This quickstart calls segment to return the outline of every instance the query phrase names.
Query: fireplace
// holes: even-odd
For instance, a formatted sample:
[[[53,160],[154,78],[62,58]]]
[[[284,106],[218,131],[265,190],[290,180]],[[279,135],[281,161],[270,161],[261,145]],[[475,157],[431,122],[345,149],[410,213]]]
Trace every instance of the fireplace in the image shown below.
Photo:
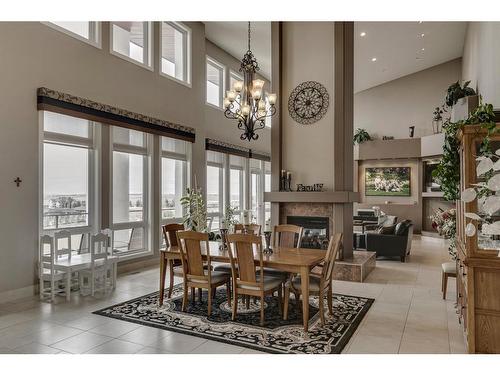
[[[301,247],[305,248],[320,249],[327,249],[329,238],[329,218],[327,217],[294,216],[287,216],[287,223],[303,227],[303,235],[301,243]]]

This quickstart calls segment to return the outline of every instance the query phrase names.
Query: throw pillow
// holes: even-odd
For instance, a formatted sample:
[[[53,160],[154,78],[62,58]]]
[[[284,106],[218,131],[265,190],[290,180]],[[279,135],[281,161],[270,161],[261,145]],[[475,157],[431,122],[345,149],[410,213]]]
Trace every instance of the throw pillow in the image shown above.
[[[390,225],[388,226],[381,226],[378,230],[378,234],[394,234],[396,225]]]
[[[394,234],[401,236],[405,236],[408,235],[408,231],[412,223],[410,220],[404,220],[396,225]]]

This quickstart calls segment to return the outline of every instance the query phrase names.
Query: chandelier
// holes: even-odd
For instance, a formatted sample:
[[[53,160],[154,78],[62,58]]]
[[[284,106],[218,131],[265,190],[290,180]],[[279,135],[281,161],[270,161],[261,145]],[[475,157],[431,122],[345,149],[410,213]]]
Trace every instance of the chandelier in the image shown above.
[[[272,116],[276,113],[275,103],[277,98],[276,94],[264,93],[264,81],[255,78],[256,73],[260,70],[256,59],[251,50],[251,33],[250,22],[248,22],[248,49],[241,62],[239,71],[243,74],[244,80],[234,82],[233,86],[224,99],[224,117],[238,121],[238,129],[244,130],[240,137],[241,140],[257,140],[259,135],[255,132],[264,128],[266,119]]]

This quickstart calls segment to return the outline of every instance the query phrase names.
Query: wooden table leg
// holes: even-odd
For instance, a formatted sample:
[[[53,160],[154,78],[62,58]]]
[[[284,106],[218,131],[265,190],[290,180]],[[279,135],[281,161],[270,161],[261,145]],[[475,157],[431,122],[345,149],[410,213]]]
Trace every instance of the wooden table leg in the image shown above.
[[[165,256],[162,251],[161,253],[160,251],[160,278],[159,299],[159,306],[163,306],[164,294],[165,283],[166,273],[166,261]]]
[[[301,267],[301,287],[302,301],[303,319],[304,331],[308,332],[309,309],[309,267]]]

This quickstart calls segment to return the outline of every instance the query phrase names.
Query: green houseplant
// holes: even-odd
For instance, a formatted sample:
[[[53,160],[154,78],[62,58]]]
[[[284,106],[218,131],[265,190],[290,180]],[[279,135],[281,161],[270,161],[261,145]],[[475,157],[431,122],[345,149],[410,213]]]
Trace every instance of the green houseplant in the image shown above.
[[[369,134],[365,129],[359,128],[358,128],[355,133],[353,139],[353,143],[356,144],[360,144],[366,141],[368,141],[372,140],[371,136]]]
[[[452,107],[457,103],[459,99],[468,96],[477,95],[474,89],[468,86],[470,83],[470,81],[467,81],[461,86],[459,80],[448,87],[446,96],[445,103],[448,107]]]
[[[187,187],[186,191],[186,195],[183,196],[180,201],[185,210],[184,211],[183,223],[185,227],[190,230],[201,232],[207,232],[207,214],[205,205],[203,197],[201,191],[201,189],[197,188],[192,189]]]

